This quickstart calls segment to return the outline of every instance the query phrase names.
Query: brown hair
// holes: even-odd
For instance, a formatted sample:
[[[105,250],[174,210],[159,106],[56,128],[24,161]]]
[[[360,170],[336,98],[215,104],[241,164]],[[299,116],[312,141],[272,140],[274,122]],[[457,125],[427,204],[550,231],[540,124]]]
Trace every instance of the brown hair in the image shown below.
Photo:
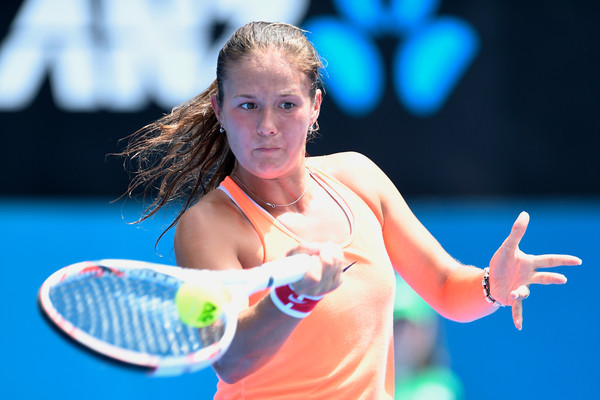
[[[152,193],[153,200],[137,222],[144,221],[175,201],[183,200],[182,207],[174,220],[161,235],[159,239],[176,224],[185,211],[204,195],[218,186],[224,178],[232,172],[236,160],[227,143],[226,135],[220,132],[218,121],[211,104],[211,98],[214,94],[220,104],[223,100],[223,83],[227,78],[228,66],[259,49],[278,48],[308,77],[310,97],[314,99],[321,82],[320,70],[323,65],[318,54],[301,29],[291,25],[282,23],[252,22],[238,29],[221,49],[218,56],[215,81],[203,92],[196,97],[174,108],[170,113],[144,127],[129,137],[129,143],[121,155],[126,157],[126,168],[134,174],[126,194],[131,197],[136,190],[143,188],[144,197]],[[316,129],[309,131],[309,140]]]

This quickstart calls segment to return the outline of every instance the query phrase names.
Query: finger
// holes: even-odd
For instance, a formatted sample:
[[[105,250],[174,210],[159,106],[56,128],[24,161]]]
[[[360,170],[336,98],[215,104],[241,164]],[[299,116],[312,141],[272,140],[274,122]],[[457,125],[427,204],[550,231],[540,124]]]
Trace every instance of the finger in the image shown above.
[[[306,272],[302,281],[309,283],[309,285],[313,285],[317,283],[321,280],[323,276],[323,272],[322,263],[319,257],[314,255],[309,258],[309,264]]]
[[[319,261],[319,267],[314,271],[319,273],[313,277],[314,286],[310,287],[308,290],[312,292],[319,292],[319,295],[332,291],[340,285],[342,280],[343,252],[340,246],[332,243],[322,243],[313,247],[319,252],[313,257]]]
[[[336,258],[340,257],[341,250],[340,250],[334,245],[330,243],[324,243],[321,247],[319,254],[323,263],[334,265]]]
[[[511,292],[511,298],[514,300],[523,300],[529,297],[530,291],[528,287],[529,286],[523,285]]]
[[[521,212],[512,227],[511,232],[505,241],[504,240],[503,246],[515,249],[517,248],[526,231],[529,221],[529,214],[526,212]]]
[[[341,275],[342,275],[344,267],[346,264],[344,257],[343,249],[339,245],[332,243],[328,243],[325,247],[335,275],[338,281],[342,279]]]
[[[546,272],[537,272],[533,274],[531,279],[531,283],[536,284],[550,285],[551,284],[564,284],[567,282],[567,278],[563,274]]]
[[[544,255],[534,256],[534,264],[536,268],[550,268],[560,266],[573,266],[582,264],[582,260],[577,257],[568,255],[554,254],[548,254]]]
[[[522,330],[523,326],[523,313],[522,302],[521,300],[517,300],[512,306],[512,311],[513,321],[516,328],[520,331]]]

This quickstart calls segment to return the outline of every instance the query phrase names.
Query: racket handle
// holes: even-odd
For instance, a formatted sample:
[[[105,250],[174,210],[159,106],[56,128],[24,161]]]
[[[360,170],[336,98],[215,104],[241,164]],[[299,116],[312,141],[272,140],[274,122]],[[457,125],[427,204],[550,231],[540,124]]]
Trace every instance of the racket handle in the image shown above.
[[[185,269],[172,270],[168,273],[178,276],[185,281],[206,281],[211,275],[226,286],[234,287],[246,296],[268,288],[281,286],[301,280],[308,269],[311,257],[313,257],[307,254],[298,254],[268,262],[260,266],[244,270],[232,270],[220,271]]]
[[[238,270],[235,278],[244,278],[243,282],[244,290],[247,295],[272,287],[277,287],[292,283],[302,279],[308,268],[311,256],[307,254],[299,254],[268,262],[260,266],[246,270],[241,275]]]
[[[307,271],[310,263],[311,256],[307,254],[297,254],[280,259],[268,262],[259,267],[260,273],[265,275],[266,283],[264,288],[281,286],[301,280]]]

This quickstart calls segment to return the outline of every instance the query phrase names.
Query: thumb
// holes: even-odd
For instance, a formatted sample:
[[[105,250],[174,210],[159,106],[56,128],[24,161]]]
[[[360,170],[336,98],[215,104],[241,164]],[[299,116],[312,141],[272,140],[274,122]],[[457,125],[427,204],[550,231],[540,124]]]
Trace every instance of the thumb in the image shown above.
[[[517,249],[527,229],[529,223],[530,217],[527,212],[522,211],[514,223],[510,233],[506,240],[504,241],[503,246],[512,249]]]

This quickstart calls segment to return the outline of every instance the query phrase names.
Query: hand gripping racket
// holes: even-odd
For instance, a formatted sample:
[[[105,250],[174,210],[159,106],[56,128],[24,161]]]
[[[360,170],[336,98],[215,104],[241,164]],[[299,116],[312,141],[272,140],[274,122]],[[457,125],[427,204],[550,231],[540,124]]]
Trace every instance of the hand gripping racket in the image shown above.
[[[304,275],[309,264],[310,256],[302,254],[267,263],[259,267],[246,270],[217,271],[188,269],[138,261],[109,259],[92,262],[83,262],[64,267],[48,277],[39,290],[39,306],[45,316],[63,333],[84,347],[109,358],[148,370],[152,375],[163,376],[176,375],[199,370],[217,361],[227,350],[235,334],[238,312],[245,306],[247,297],[251,294],[267,288],[280,286],[300,280]],[[212,316],[215,323],[199,328],[182,323],[175,301],[178,290],[185,282],[224,286],[224,304],[219,304],[220,314]]]

